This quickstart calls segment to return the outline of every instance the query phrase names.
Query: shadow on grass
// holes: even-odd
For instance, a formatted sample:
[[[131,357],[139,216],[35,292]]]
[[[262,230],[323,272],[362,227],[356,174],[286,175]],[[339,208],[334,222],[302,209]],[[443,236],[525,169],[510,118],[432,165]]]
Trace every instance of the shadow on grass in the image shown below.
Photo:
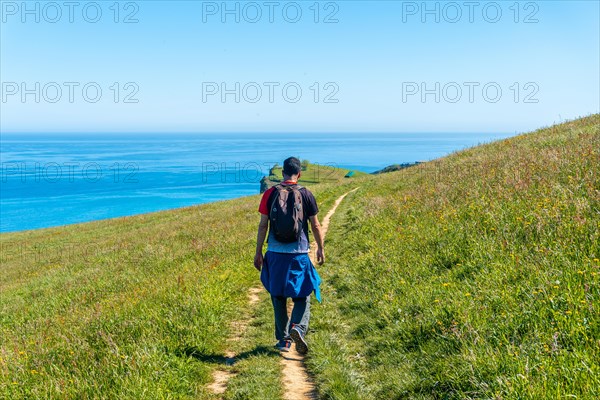
[[[189,346],[187,347],[183,347],[175,350],[175,354],[180,357],[191,357],[201,362],[216,364],[222,364],[230,366],[242,360],[255,356],[262,356],[264,355],[274,357],[279,356],[279,352],[273,348],[265,346],[258,346],[252,350],[243,352],[234,356],[236,357],[225,357],[227,356],[211,353],[207,353],[195,346]]]

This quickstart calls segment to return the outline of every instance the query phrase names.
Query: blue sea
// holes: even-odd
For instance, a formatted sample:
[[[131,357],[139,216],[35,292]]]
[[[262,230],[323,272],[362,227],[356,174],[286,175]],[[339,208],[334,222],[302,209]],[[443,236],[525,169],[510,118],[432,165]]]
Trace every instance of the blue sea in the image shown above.
[[[259,193],[259,181],[273,165],[292,155],[316,163],[369,172],[375,171],[391,164],[430,160],[470,146],[510,136],[506,134],[442,133],[423,133],[275,134],[271,133],[203,134],[29,134],[3,133],[0,139],[1,184],[0,197],[0,232],[27,230],[144,213],[199,204]]]

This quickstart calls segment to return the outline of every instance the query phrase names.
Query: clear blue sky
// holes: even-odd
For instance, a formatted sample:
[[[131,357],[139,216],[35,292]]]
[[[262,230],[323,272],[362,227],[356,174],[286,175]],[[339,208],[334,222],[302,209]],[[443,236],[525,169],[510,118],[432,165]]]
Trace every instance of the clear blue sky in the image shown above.
[[[182,1],[118,2],[118,14],[112,1],[80,2],[71,9],[62,2],[27,2],[28,12],[20,2],[2,1],[1,54],[2,107],[0,128],[4,132],[108,132],[239,131],[283,132],[294,131],[519,132],[600,111],[600,10],[598,1],[478,2],[427,2],[427,14],[422,2],[382,1],[353,1],[319,2],[317,8],[314,1],[226,2],[232,14],[223,13],[222,2]],[[234,91],[221,98],[221,84]],[[235,101],[235,82],[239,82],[239,103]],[[422,99],[422,85],[432,91]],[[124,102],[128,94],[138,103]],[[32,91],[23,98],[23,89]],[[287,83],[287,96],[281,91]],[[257,85],[263,93],[258,99]]]

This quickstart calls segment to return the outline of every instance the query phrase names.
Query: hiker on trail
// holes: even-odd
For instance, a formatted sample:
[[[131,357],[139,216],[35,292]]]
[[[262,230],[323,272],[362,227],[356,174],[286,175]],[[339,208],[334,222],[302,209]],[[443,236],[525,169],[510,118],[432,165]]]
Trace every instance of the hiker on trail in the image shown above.
[[[309,220],[317,243],[316,260],[320,266],[324,261],[323,239],[319,222],[317,217],[318,209],[315,198],[309,190],[297,184],[301,171],[301,163],[298,158],[290,157],[283,162],[283,182],[265,191],[260,203],[261,220],[258,228],[257,243],[254,265],[257,270],[261,271],[261,280],[266,290],[270,293],[274,310],[276,346],[280,351],[289,351],[293,340],[299,353],[305,354],[309,351],[305,338],[308,331],[310,315],[310,295],[314,290],[317,301],[321,301],[319,287],[321,280],[308,255],[310,241],[308,227]],[[292,298],[293,304],[292,316],[287,315],[287,298]],[[263,258],[263,245],[268,230],[268,248]]]

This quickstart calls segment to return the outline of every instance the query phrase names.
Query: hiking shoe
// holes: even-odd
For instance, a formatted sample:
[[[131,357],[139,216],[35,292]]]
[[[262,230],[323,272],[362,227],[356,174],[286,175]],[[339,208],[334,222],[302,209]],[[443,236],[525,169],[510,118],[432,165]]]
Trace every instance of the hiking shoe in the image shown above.
[[[306,354],[308,351],[308,346],[304,338],[304,332],[300,327],[293,323],[290,333],[292,339],[296,345],[296,349],[298,353],[302,354]]]
[[[290,351],[292,342],[289,340],[281,340],[277,342],[274,347],[280,351],[283,352],[288,352]]]

